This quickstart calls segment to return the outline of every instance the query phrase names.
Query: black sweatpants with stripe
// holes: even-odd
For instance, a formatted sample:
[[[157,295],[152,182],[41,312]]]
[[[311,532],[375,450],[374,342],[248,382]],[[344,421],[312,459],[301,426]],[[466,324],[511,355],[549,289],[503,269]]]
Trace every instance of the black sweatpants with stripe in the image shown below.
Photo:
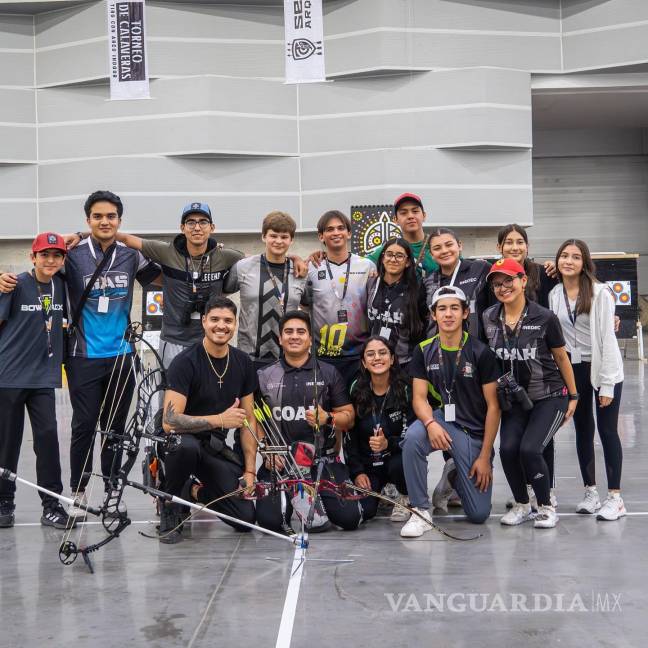
[[[568,404],[568,396],[557,396],[534,402],[533,410],[525,411],[516,403],[509,412],[502,412],[500,435],[500,456],[506,477],[516,502],[527,504],[529,500],[526,486],[527,481],[532,485],[539,506],[550,504],[550,495],[551,481],[548,466],[543,454],[547,445],[562,424]]]

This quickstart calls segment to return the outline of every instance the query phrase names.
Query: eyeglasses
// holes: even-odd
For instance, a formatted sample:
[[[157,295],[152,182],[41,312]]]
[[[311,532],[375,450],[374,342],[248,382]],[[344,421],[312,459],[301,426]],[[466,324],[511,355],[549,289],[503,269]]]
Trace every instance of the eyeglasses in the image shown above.
[[[389,252],[385,252],[384,257],[385,260],[394,260],[399,262],[403,262],[407,257],[407,255],[403,253],[397,252],[391,252],[387,251]]]
[[[514,280],[518,277],[510,277],[510,276],[505,279],[501,281],[492,281],[491,286],[493,291],[497,291],[503,289],[503,288],[508,289],[513,286]]]
[[[377,351],[371,350],[366,351],[364,355],[365,355],[366,358],[385,357],[390,355],[390,354],[389,350],[385,349],[381,349]]]
[[[185,226],[190,229],[197,228],[195,227],[205,228],[211,225],[210,221],[205,219],[196,220],[192,219],[185,220]]]

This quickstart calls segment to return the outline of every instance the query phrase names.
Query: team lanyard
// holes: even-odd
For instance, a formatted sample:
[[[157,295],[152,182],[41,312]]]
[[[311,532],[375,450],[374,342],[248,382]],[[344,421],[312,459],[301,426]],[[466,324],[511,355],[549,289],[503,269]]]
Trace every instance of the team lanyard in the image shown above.
[[[117,253],[117,247],[115,247],[112,256],[110,263],[107,269],[103,273],[103,284],[102,289],[105,296],[106,278],[107,274],[111,269],[115,261]],[[95,266],[97,266],[97,258],[96,254],[92,240],[89,240],[89,246],[90,252],[95,262]]]
[[[439,362],[439,369],[443,383],[443,387],[448,399],[448,404],[452,404],[452,394],[456,380],[461,359],[462,352],[467,336],[462,334],[462,338],[458,349],[453,369],[452,370],[452,375],[449,388],[446,381],[446,376],[444,366],[444,358],[440,337],[439,340],[439,346],[438,350]]]
[[[504,345],[509,353],[511,365],[511,376],[514,372],[514,362],[512,350],[518,347],[519,337],[522,325],[528,311],[528,303],[523,312],[516,325],[514,333],[513,344],[509,345],[509,339],[506,328],[504,313],[504,306],[501,307],[500,316],[500,321],[502,330]]]
[[[374,429],[380,426],[383,414],[384,409],[390,392],[391,386],[390,386],[385,394],[383,399],[377,417],[376,414],[376,394],[372,392],[372,416],[374,425]]]
[[[199,279],[206,261],[206,255],[202,255],[200,261],[197,272],[193,264],[193,258],[191,261],[191,273],[189,267],[189,257],[185,255],[185,265],[187,276],[192,285],[192,292],[195,294],[197,291],[195,282]]]
[[[32,275],[36,284],[39,296],[39,300],[41,307],[41,313],[44,321],[44,325],[47,338],[48,358],[52,358],[54,354],[51,341],[51,334],[53,314],[52,314],[54,305],[55,287],[53,277],[50,283],[51,299],[50,314],[48,315],[45,310],[44,299],[40,283],[37,279],[33,270]]]
[[[289,293],[289,266],[290,264],[288,258],[284,261],[283,278],[281,286],[284,290],[283,294],[275,276],[271,271],[269,264],[265,256],[262,253],[261,258],[265,266],[267,272],[273,285],[274,292],[280,306],[282,316],[286,312],[288,303]]]
[[[347,259],[345,272],[343,293],[341,297],[339,295],[335,284],[333,275],[328,259],[325,259],[326,266],[329,277],[331,281],[331,286],[332,290],[337,298],[341,304],[343,303],[347,293],[349,281],[351,262],[351,254]]]
[[[572,364],[577,364],[581,362],[581,352],[578,348],[576,328],[577,311],[579,303],[580,293],[577,297],[573,312],[570,306],[566,289],[563,284],[563,293],[565,305],[569,320],[572,324],[574,339],[573,337],[574,342],[571,357]]]

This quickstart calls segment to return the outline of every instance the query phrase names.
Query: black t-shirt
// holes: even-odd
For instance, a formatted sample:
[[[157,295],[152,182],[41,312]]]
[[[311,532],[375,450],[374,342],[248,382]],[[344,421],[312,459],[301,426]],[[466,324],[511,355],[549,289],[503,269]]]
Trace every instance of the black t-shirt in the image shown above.
[[[359,474],[374,471],[372,453],[369,444],[369,439],[373,434],[376,423],[381,425],[388,444],[387,448],[383,453],[396,454],[401,453],[400,441],[407,428],[416,418],[412,410],[411,401],[399,404],[395,400],[391,395],[376,396],[372,391],[373,402],[372,411],[367,415],[361,415],[356,406],[356,418],[354,427],[347,433],[344,450],[346,463],[349,467],[351,478],[355,478]],[[350,390],[353,398],[355,382]]]
[[[487,407],[482,388],[483,384],[495,382],[502,373],[494,354],[486,345],[464,332],[464,343],[450,400],[445,388],[450,388],[452,384],[452,374],[456,365],[457,348],[446,348],[441,346],[439,336],[435,336],[423,342],[415,349],[409,372],[413,378],[428,380],[430,395],[442,406],[450,402],[455,403],[455,420],[457,424],[477,436],[483,436]],[[439,350],[443,353],[443,375],[439,360]]]
[[[5,321],[0,327],[0,388],[59,388],[62,382],[63,326],[65,298],[65,286],[60,276],[55,275],[50,283],[38,283],[30,273],[24,272],[17,276],[17,286],[12,293],[0,293],[0,320]],[[53,355],[49,358],[44,309],[47,319],[51,318],[50,341]]]
[[[236,399],[254,393],[257,385],[256,375],[253,364],[248,355],[232,346],[229,349],[229,365],[224,375],[227,358],[208,357],[202,341],[183,351],[174,358],[167,372],[168,389],[184,395],[187,399],[184,413],[193,416],[205,416],[221,413],[232,406]],[[228,431],[218,429],[213,431],[224,440]],[[223,385],[219,387],[219,380],[215,373],[214,368],[222,377]]]
[[[367,308],[370,335],[380,335],[384,328],[390,331],[389,339],[395,346],[397,358],[402,365],[410,362],[414,346],[420,342],[424,336],[422,335],[417,339],[412,338],[408,321],[408,287],[402,280],[390,285],[380,278],[370,278],[367,283],[367,293],[368,297]],[[426,290],[422,283],[418,283],[419,287],[416,306],[422,323],[422,330],[424,334],[427,325],[428,311],[426,300]]]
[[[483,315],[484,330],[490,347],[494,350],[500,362],[503,373],[511,371],[511,356],[513,360],[513,371],[518,384],[525,388],[532,401],[543,400],[556,392],[564,389],[565,385],[561,374],[553,358],[551,349],[565,346],[564,336],[557,316],[551,311],[532,301],[527,301],[527,312],[520,329],[519,340],[515,342],[515,332],[507,327],[508,345],[511,350],[507,348],[502,330],[501,316],[503,307],[499,304],[487,309]]]
[[[259,393],[272,410],[273,418],[281,430],[287,442],[302,441],[314,443],[314,431],[306,419],[306,411],[312,408],[316,400],[327,413],[335,408],[350,404],[345,381],[335,367],[310,357],[302,367],[292,367],[283,358],[258,371]],[[330,426],[324,426],[325,432],[330,439]]]

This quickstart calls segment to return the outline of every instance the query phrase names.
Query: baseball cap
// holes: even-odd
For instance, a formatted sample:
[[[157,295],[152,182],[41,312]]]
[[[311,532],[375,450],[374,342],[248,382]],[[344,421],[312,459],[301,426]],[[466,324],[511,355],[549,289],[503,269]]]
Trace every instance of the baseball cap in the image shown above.
[[[424,210],[423,204],[421,199],[418,195],[411,193],[403,193],[395,199],[394,204],[394,212],[397,212],[400,205],[405,202],[413,202],[419,205],[422,210]]]
[[[65,254],[68,252],[64,241],[60,234],[49,232],[45,232],[37,235],[32,244],[32,251],[34,254],[49,249],[53,249],[58,250]]]
[[[519,276],[527,276],[523,266],[513,259],[511,258],[501,258],[493,263],[487,277],[489,281],[492,275],[498,273],[504,274],[512,277]]]
[[[455,298],[467,304],[468,302],[467,298],[463,290],[454,286],[444,286],[437,289],[433,295],[430,307],[435,306],[441,299],[450,298]]]
[[[197,202],[193,202],[188,204],[183,208],[181,220],[181,224],[184,224],[188,217],[192,214],[201,214],[207,217],[211,223],[213,222],[212,218],[211,211],[207,203]]]

